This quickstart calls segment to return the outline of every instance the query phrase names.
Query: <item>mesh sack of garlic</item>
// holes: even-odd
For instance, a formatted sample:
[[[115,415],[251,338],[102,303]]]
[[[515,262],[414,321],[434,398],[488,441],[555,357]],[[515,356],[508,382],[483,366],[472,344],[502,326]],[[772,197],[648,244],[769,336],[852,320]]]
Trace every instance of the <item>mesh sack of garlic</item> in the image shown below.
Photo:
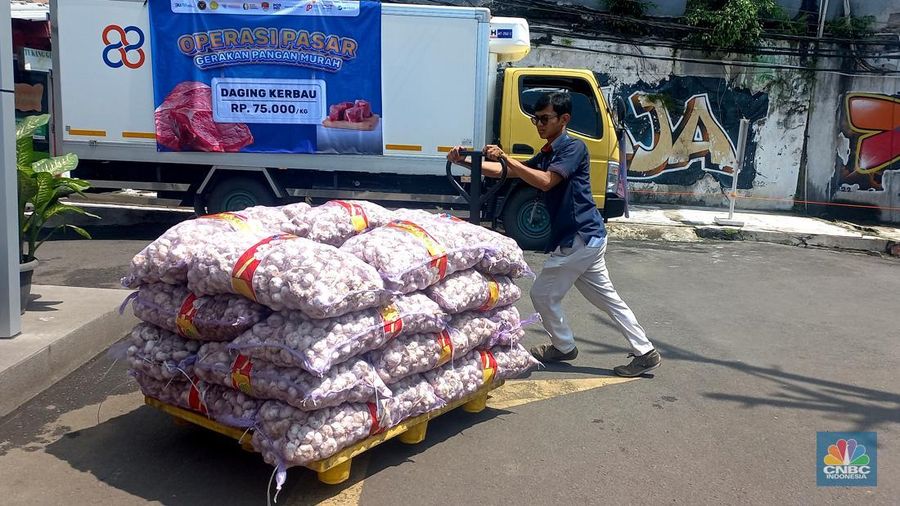
[[[307,464],[327,458],[357,442],[410,418],[444,406],[445,402],[438,397],[428,382],[422,376],[412,376],[397,386],[394,396],[383,401],[380,411],[374,403],[346,403],[339,406],[312,411],[303,411],[278,401],[267,401],[261,407],[256,430],[252,439],[254,447],[262,454],[265,461],[281,468]]]
[[[501,380],[512,379],[523,375],[542,364],[521,344],[515,344],[511,346],[496,346],[490,350],[497,364],[497,368],[496,379]]]
[[[459,349],[455,350],[457,357],[477,348],[490,348],[497,345],[510,344],[517,341],[522,325],[518,311],[513,305],[496,309],[485,313],[479,312],[466,312],[455,315],[447,326],[458,338]]]
[[[483,385],[493,382],[514,378],[527,372],[539,364],[524,347],[518,344],[511,346],[499,346],[486,350],[474,350],[453,364],[447,364],[438,369],[424,373],[425,377],[432,386],[438,396],[448,403],[456,401],[474,393]]]
[[[436,302],[448,313],[454,314],[472,310],[487,311],[512,304],[521,299],[521,290],[509,277],[484,274],[473,269],[453,273],[446,278],[425,290],[426,294]]]
[[[260,408],[256,427],[252,439],[253,447],[261,453],[265,461],[282,469],[293,466],[305,464],[330,457],[339,451],[381,430],[380,415],[375,405],[371,403],[346,403],[339,406],[312,411],[303,411],[280,401],[266,401]],[[279,483],[284,479],[279,476]]]
[[[439,333],[413,334],[400,337],[390,341],[383,347],[372,351],[367,355],[367,359],[374,367],[380,378],[388,385],[395,383],[408,376],[431,370],[448,362],[453,358],[456,347],[459,343],[465,341],[459,335],[445,330]]]
[[[136,317],[187,338],[208,341],[230,341],[261,320],[271,312],[268,308],[237,295],[197,296],[184,286],[161,283],[154,283],[142,286],[133,296],[132,308]]]
[[[478,348],[488,348],[498,345],[510,345],[518,341],[521,336],[521,327],[518,310],[511,306],[484,313],[472,312],[462,313],[452,318],[447,330],[437,333],[408,335],[394,339],[381,348],[371,351],[366,358],[374,367],[380,378],[393,389],[395,383],[408,376],[429,371],[441,366]]]
[[[523,251],[518,245],[515,240],[481,226],[470,223],[448,214],[432,214],[422,210],[408,209],[400,209],[393,212],[394,219],[415,221],[420,220],[439,219],[452,221],[458,228],[459,233],[473,244],[488,244],[492,247],[486,250],[483,259],[474,267],[483,272],[495,275],[504,275],[515,278],[534,275],[525,260]]]
[[[176,378],[188,379],[193,373],[193,365],[196,360],[198,351],[202,343],[198,341],[186,339],[168,331],[147,323],[140,323],[132,329],[130,337],[123,343],[124,351],[124,357],[132,370],[156,379],[166,381]]]
[[[397,297],[394,302],[380,308],[361,311],[326,320],[315,320],[295,311],[274,313],[235,339],[230,347],[248,356],[261,359],[283,367],[298,367],[320,376],[337,364],[368,351],[379,348],[392,339],[406,334],[437,332],[443,329],[449,319],[436,303],[423,294],[416,293]]]
[[[211,383],[237,389],[257,399],[280,400],[299,409],[308,411],[335,406],[345,402],[374,402],[380,398],[390,397],[391,392],[379,378],[370,364],[361,360],[350,360],[332,367],[321,379],[302,369],[280,367],[230,351],[224,343],[207,343],[198,351],[198,359],[194,366],[195,374],[200,378]]]
[[[245,232],[232,232],[220,236],[217,242],[195,252],[188,273],[188,287],[197,295],[239,294],[275,310],[291,309],[302,311],[312,318],[329,318],[383,304],[392,297],[384,288],[383,281],[375,269],[356,258],[333,247],[287,234],[263,236]]]
[[[376,268],[384,279],[386,288],[403,294],[421,290],[443,279],[453,273],[471,268],[483,259],[486,250],[491,248],[491,244],[470,242],[455,224],[448,220],[425,219],[417,221],[397,220],[346,241],[340,250],[354,255]]]
[[[139,385],[143,394],[168,404],[198,412],[223,423],[238,427],[247,427],[252,425],[257,418],[259,408],[263,401],[248,396],[241,392],[203,381],[197,378],[193,378],[189,381],[185,379],[177,379],[169,381],[163,381],[138,373],[133,373],[135,378]]]
[[[420,374],[414,374],[403,379],[391,386],[393,396],[384,400],[381,404],[383,408],[383,422],[386,427],[392,427],[407,419],[412,418],[443,407],[446,403],[443,399],[439,398],[430,383]]]
[[[391,212],[376,204],[365,201],[352,201],[334,200],[294,215],[293,210],[287,210],[287,214],[291,215],[292,219],[282,227],[283,231],[318,242],[338,247],[350,238],[374,228],[387,224],[391,219]]]
[[[143,284],[162,282],[179,285],[187,284],[188,271],[194,260],[195,253],[213,247],[222,239],[221,234],[231,234],[235,232],[247,232],[261,237],[279,232],[287,218],[281,209],[259,206],[239,212],[233,212],[204,216],[182,222],[172,227],[140,252],[132,259],[129,271],[122,280],[122,284],[129,288],[137,288]]]

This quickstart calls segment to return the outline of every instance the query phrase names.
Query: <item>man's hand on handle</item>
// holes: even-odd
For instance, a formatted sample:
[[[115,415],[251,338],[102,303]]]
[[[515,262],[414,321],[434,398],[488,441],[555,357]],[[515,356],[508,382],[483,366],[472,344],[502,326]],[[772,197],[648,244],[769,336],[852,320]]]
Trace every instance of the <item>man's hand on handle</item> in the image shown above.
[[[447,155],[447,159],[452,163],[461,165],[466,159],[460,155],[460,151],[463,150],[463,146],[455,146],[449,151]]]
[[[500,147],[493,145],[489,145],[484,147],[485,159],[482,163],[482,173],[485,177],[500,178],[502,173],[502,167],[498,161],[501,156],[506,156]],[[446,159],[455,164],[471,170],[471,164],[466,157],[461,156],[460,152],[466,149],[461,146],[456,146],[449,151]],[[516,177],[510,169],[509,177]],[[509,157],[506,162],[510,162]]]
[[[499,146],[495,145],[487,145],[484,149],[485,157],[490,161],[499,162],[502,158],[507,156],[503,150]]]

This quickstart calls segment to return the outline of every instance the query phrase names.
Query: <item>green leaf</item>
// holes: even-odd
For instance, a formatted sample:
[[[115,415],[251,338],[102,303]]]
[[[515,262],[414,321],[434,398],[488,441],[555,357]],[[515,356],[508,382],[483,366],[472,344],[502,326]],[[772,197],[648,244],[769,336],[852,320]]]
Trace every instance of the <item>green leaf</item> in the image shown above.
[[[74,225],[68,224],[67,227],[73,230],[77,233],[82,237],[86,239],[92,239],[91,235],[84,229],[80,227]]]
[[[60,214],[69,213],[81,214],[82,215],[87,214],[85,210],[79,207],[67,204],[60,203],[58,202],[47,209],[44,216],[48,219],[52,217]]]
[[[30,169],[31,164],[33,161],[35,156],[34,154],[33,141],[32,137],[24,137],[16,140],[16,164],[18,168],[26,169]]]
[[[35,213],[42,215],[45,211],[53,202],[56,198],[56,178],[50,173],[42,172],[44,173],[37,173],[35,177],[38,187],[37,192],[32,201]]]
[[[25,138],[31,139],[37,130],[43,126],[48,124],[50,119],[50,114],[38,115],[28,116],[22,119],[17,126],[16,131],[16,138],[17,140]]]
[[[18,191],[20,207],[24,209],[24,204],[33,200],[38,190],[38,185],[35,179],[23,171],[17,171],[18,185]]]
[[[49,173],[55,176],[58,176],[65,172],[73,170],[78,166],[78,157],[73,152],[65,155],[39,160],[33,163],[32,167],[35,172],[42,173]]]
[[[99,219],[99,216],[88,212],[82,208],[77,206],[61,203],[59,202],[47,209],[44,217],[49,220],[52,217],[60,214],[69,213],[73,213]]]

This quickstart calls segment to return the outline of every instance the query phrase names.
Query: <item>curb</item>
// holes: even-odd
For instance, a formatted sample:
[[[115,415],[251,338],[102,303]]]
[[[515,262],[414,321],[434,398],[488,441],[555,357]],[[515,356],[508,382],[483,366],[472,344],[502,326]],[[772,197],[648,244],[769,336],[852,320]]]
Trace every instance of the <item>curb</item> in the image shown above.
[[[745,229],[707,225],[667,225],[613,222],[608,222],[607,227],[611,238],[623,240],[658,240],[672,242],[696,242],[701,240],[750,241],[771,243],[801,247],[809,247],[882,254],[900,258],[900,242],[882,238],[867,236],[860,237],[794,233]]]
[[[170,227],[193,216],[193,211],[178,209],[143,206],[131,206],[116,204],[101,204],[78,202],[73,204],[93,214],[98,215],[100,220],[80,215],[67,215],[64,220],[60,218],[53,218],[48,226],[56,226],[64,223],[68,223],[82,227],[126,227],[139,226]]]
[[[31,344],[31,340],[37,340],[28,333],[0,342],[0,349],[11,355],[18,355],[13,363],[0,371],[0,417],[5,416],[71,373],[127,335],[138,320],[128,311],[122,316],[118,312],[118,305],[109,304],[109,309],[102,308],[95,317],[84,318],[60,335],[42,341],[40,346]],[[114,290],[121,293],[120,302],[129,292],[122,290]],[[32,323],[33,328],[41,323]]]
[[[900,251],[893,242],[887,239],[868,237],[839,236],[819,234],[806,234],[739,229],[726,227],[704,226],[699,226],[695,229],[698,236],[705,239],[750,241],[774,243],[799,247],[812,247],[850,251],[877,253],[897,256]]]

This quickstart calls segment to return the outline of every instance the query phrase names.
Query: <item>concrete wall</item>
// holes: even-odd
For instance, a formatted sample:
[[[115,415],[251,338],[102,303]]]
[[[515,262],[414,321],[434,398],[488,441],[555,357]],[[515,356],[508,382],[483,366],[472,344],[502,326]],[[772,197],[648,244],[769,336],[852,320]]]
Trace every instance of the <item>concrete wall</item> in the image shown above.
[[[673,49],[642,47],[638,57],[634,46],[572,39],[555,41],[570,47],[537,45],[521,65],[587,68],[597,73],[609,98],[620,97],[626,102],[628,112],[624,120],[628,133],[629,181],[636,201],[717,206],[722,205],[731,186],[736,159],[739,121],[743,117],[752,120],[743,168],[738,178],[743,209],[791,209],[794,205],[803,158],[804,138],[808,115],[810,83],[799,72],[740,67],[736,65],[671,61]],[[678,51],[677,58],[709,59],[701,53]],[[780,58],[777,63],[796,64],[788,58]]]
[[[805,189],[810,200],[841,204],[872,206],[872,208],[831,205],[846,215],[851,214],[888,221],[900,222],[900,113],[900,79],[887,77],[856,77],[837,75],[828,75],[817,82],[810,119],[808,159],[807,164],[809,175]]]

